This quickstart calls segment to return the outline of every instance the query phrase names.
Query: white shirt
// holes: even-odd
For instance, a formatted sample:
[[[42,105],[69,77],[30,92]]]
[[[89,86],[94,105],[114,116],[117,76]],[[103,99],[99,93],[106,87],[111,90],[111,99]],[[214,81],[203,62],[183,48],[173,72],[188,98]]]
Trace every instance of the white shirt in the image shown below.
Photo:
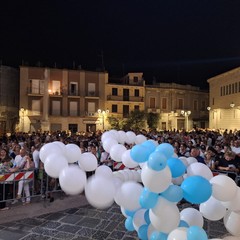
[[[38,169],[39,167],[39,159],[40,161],[39,155],[39,151],[35,149],[33,152],[32,156],[33,158],[35,168]]]
[[[21,167],[25,161],[25,155],[23,158],[21,155],[17,155],[14,160],[13,165],[13,167]]]

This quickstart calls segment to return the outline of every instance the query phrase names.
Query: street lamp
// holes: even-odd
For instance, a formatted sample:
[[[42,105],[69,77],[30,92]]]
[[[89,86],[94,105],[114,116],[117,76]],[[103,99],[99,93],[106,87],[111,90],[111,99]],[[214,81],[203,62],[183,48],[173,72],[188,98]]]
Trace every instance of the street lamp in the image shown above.
[[[191,111],[186,111],[182,110],[181,113],[186,119],[186,130],[188,131],[189,130],[188,127],[189,123],[188,122],[188,118],[191,113]]]
[[[106,115],[110,114],[109,113],[109,110],[107,109],[108,110],[104,110],[98,109],[98,114],[100,119],[101,117],[102,121],[103,130],[105,130],[105,119]]]

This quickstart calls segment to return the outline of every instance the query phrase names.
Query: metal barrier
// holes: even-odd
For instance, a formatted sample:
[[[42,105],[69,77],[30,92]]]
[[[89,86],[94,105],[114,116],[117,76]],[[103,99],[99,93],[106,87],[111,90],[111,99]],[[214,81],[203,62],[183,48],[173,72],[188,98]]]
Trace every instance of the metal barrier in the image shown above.
[[[240,179],[240,175],[235,172],[230,171],[218,170],[212,170],[213,175],[215,176],[221,174],[226,175],[232,178],[236,183],[237,185]]]
[[[18,202],[20,199],[23,202],[30,198],[32,201],[32,198],[39,197],[44,200],[53,193],[58,192],[63,193],[61,189],[57,179],[49,177],[43,169],[31,169],[33,170],[8,173],[0,174],[0,202]],[[26,191],[28,194],[28,187],[29,189],[29,196],[26,196]],[[18,190],[22,192],[18,196]]]

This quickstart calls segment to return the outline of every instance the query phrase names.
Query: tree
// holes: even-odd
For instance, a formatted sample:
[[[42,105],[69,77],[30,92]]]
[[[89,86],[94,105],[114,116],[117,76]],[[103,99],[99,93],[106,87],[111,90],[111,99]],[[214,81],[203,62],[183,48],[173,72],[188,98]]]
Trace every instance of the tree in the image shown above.
[[[157,113],[156,113],[151,112],[147,114],[147,123],[149,128],[152,129],[156,129],[158,128],[159,118],[160,120],[160,115]]]
[[[117,117],[110,116],[107,118],[109,125],[110,125],[112,129],[114,129],[118,130],[123,129],[123,127],[125,124],[125,120],[117,118]]]
[[[145,128],[146,122],[145,124],[146,116],[144,111],[135,110],[133,111],[129,114],[129,116],[126,120],[126,125],[123,127],[127,128],[126,130],[132,129],[136,130],[140,130],[144,128]]]

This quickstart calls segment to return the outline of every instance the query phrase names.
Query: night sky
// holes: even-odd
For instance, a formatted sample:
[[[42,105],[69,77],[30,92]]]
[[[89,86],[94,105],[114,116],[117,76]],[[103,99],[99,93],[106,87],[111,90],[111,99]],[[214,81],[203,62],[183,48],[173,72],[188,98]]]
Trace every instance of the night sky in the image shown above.
[[[95,70],[104,66],[111,76],[121,76],[128,72],[143,71],[146,82],[150,83],[154,79],[158,82],[173,82],[183,84],[190,84],[204,88],[208,88],[207,79],[231,69],[240,66],[240,0],[114,0],[88,0],[82,1],[78,0],[50,0],[44,1],[8,0],[1,3],[0,26],[0,59],[4,65],[16,66],[21,65],[22,61],[34,67],[40,61],[42,66],[66,68],[70,68],[80,66],[87,70]]]

